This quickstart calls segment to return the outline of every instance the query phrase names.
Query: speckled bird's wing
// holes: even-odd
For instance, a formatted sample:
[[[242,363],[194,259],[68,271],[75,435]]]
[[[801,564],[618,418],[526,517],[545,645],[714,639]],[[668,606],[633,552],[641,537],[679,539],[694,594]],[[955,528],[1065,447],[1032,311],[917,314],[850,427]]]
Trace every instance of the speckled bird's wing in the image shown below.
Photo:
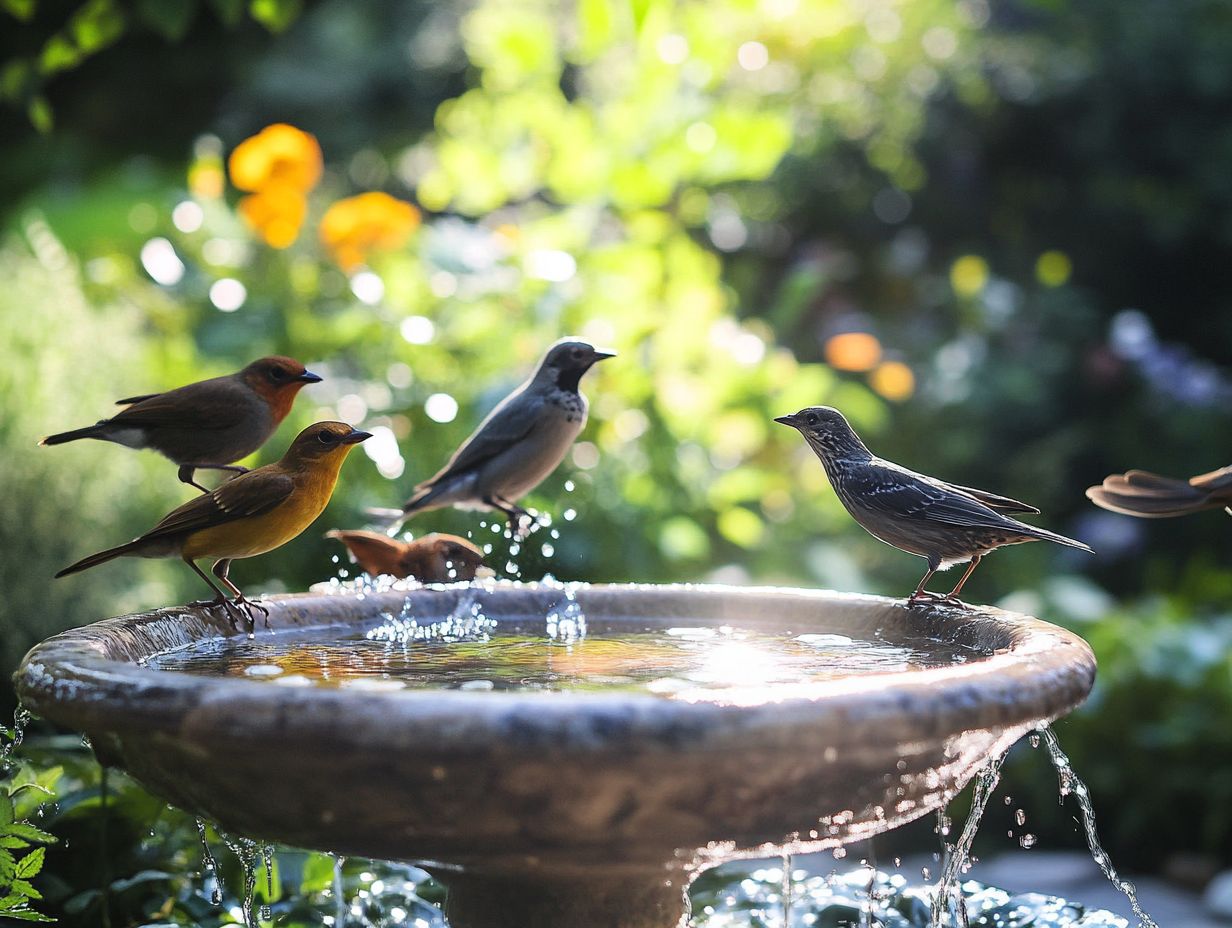
[[[135,402],[112,417],[110,422],[137,427],[212,430],[219,430],[234,427],[253,408],[254,396],[248,388],[230,376],[190,384],[164,393],[134,398]]]
[[[875,463],[858,468],[848,478],[848,492],[867,508],[881,511],[896,518],[942,523],[958,527],[1002,528],[1016,524],[971,496],[954,490],[942,482],[887,463]]]
[[[490,413],[475,431],[459,448],[444,468],[420,487],[425,487],[476,469],[526,438],[541,418],[544,406],[544,396],[529,391],[524,387],[509,396]]]
[[[1010,498],[975,488],[967,487],[955,484],[945,484],[951,489],[956,490],[971,497],[992,509],[1000,512],[1037,514],[1041,511],[1035,507]]]
[[[269,465],[240,475],[226,482],[208,494],[196,497],[165,516],[156,526],[141,538],[149,539],[186,534],[232,521],[259,515],[273,509],[289,497],[294,488],[293,478]]]

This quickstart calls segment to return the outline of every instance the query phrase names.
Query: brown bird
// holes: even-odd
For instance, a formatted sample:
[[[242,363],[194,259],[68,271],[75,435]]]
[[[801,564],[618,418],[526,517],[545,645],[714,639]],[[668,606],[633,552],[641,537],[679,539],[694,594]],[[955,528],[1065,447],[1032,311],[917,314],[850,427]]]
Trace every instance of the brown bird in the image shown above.
[[[479,567],[483,565],[483,554],[474,544],[456,535],[435,533],[407,542],[379,533],[360,530],[332,530],[324,536],[342,541],[362,569],[372,576],[388,575],[401,579],[410,577],[424,583],[438,583],[473,580]]]
[[[152,558],[181,557],[217,594],[211,605],[224,604],[233,624],[242,607],[255,608],[268,615],[267,609],[246,599],[227,576],[232,560],[254,556],[273,550],[298,536],[320,515],[332,495],[341,465],[354,445],[371,436],[342,422],[325,421],[302,430],[280,461],[243,473],[210,492],[193,499],[168,514],[153,529],[130,542],[90,556],[58,572],[56,578],[81,571],[121,556]],[[232,603],[194,562],[202,558],[216,559],[211,572],[236,596]]]
[[[134,448],[155,450],[179,465],[179,479],[207,493],[208,489],[193,481],[194,471],[198,468],[244,473],[247,469],[232,465],[261,447],[287,415],[301,387],[323,379],[292,358],[273,356],[256,360],[237,373],[190,384],[167,392],[134,396],[116,402],[128,408],[93,425],[43,438],[40,445],[55,445],[90,437]]]
[[[1143,518],[1170,518],[1210,509],[1223,508],[1232,516],[1232,465],[1184,480],[1165,477],[1141,470],[1131,470],[1122,475],[1109,475],[1100,486],[1088,487],[1086,494],[1094,503],[1110,511]]]

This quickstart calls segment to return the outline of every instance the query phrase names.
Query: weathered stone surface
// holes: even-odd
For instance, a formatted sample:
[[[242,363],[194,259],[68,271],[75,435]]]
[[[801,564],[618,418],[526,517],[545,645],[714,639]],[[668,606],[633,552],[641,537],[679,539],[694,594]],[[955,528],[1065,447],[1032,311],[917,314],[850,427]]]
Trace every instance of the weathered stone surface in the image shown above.
[[[653,618],[860,636],[901,627],[978,648],[988,656],[965,664],[733,694],[718,702],[687,702],[641,694],[359,690],[278,687],[251,680],[192,676],[143,667],[143,658],[202,638],[234,634],[221,610],[184,607],[113,619],[57,636],[32,649],[14,678],[22,700],[39,715],[88,734],[104,762],[119,765],[169,801],[254,837],[347,854],[422,862],[468,890],[455,907],[462,924],[480,924],[484,893],[474,894],[475,879],[545,888],[605,879],[646,884],[647,917],[610,925],[674,925],[666,899],[679,900],[684,873],[723,859],[826,848],[887,830],[942,806],[986,760],[1036,725],[1065,714],[1084,699],[1094,681],[1095,659],[1082,639],[1039,620],[992,610],[908,609],[899,601],[814,591],[693,587],[595,586],[576,590],[585,614],[609,624]],[[306,594],[269,600],[271,629],[348,626],[401,610],[408,593],[390,591],[363,596]],[[496,585],[481,594],[485,613],[492,618],[542,615],[562,597],[558,588]],[[413,591],[415,616],[449,615],[467,587]],[[583,923],[575,907],[556,900],[544,909],[566,913],[546,926]],[[587,925],[609,924],[591,912]],[[600,909],[608,890],[592,893]]]

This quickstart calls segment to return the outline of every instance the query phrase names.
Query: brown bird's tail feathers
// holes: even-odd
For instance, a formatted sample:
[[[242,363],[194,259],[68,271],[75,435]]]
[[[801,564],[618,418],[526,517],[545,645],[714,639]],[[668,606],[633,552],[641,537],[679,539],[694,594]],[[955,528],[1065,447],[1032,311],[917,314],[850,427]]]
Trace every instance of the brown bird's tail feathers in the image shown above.
[[[59,578],[85,570],[125,555],[136,549],[140,540],[139,539],[91,555],[55,573],[54,578]]]
[[[1101,485],[1088,488],[1085,495],[1095,503],[1111,511],[1143,518],[1170,518],[1227,505],[1227,490],[1217,493],[1203,486],[1199,477],[1189,481],[1165,477],[1141,470],[1132,470],[1122,475],[1109,475]]]
[[[93,425],[44,437],[39,443],[40,446],[56,445],[66,443],[85,438],[93,438],[100,437],[106,424],[101,422]]]

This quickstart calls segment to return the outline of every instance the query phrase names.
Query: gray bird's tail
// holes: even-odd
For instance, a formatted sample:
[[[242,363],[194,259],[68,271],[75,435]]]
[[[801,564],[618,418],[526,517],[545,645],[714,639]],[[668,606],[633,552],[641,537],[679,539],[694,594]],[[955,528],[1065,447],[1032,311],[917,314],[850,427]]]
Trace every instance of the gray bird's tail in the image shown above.
[[[39,441],[40,446],[56,445],[86,438],[95,438],[104,439],[106,422],[100,422],[93,425],[48,436]]]
[[[1029,536],[1042,540],[1046,540],[1070,547],[1075,548],[1094,554],[1095,552],[1091,547],[1084,543],[1042,528],[1024,523],[1018,523]]]
[[[54,578],[59,578],[85,570],[114,559],[134,552],[138,548],[140,539],[138,539],[91,555],[55,573]]]
[[[1102,485],[1088,488],[1085,495],[1096,504],[1108,510],[1141,518],[1167,518],[1180,516],[1225,505],[1222,500],[1212,500],[1212,494],[1208,489],[1184,480],[1170,478],[1139,470],[1132,470],[1122,475],[1111,475],[1104,480]]]

